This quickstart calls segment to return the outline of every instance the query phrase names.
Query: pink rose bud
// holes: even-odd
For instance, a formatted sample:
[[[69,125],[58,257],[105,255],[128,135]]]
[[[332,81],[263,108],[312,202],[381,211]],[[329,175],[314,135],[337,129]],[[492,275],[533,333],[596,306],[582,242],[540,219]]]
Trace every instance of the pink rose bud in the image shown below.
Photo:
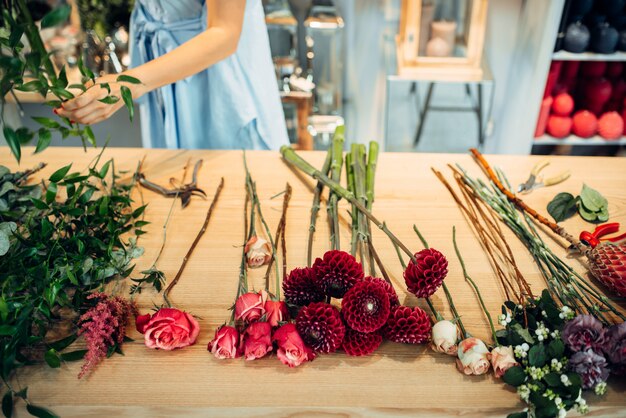
[[[285,322],[288,318],[288,311],[285,302],[281,301],[277,301],[267,300],[264,307],[266,312],[266,320],[270,323],[272,327],[277,327],[280,322]]]
[[[268,297],[267,293],[263,290],[258,293],[246,293],[238,297],[235,303],[235,320],[242,320],[247,323],[255,322],[265,314],[265,304]]]
[[[151,314],[147,314],[143,315],[140,315],[136,316],[135,322],[137,331],[144,335],[145,331],[145,328],[151,318]]]
[[[274,332],[273,340],[277,343],[278,347],[277,356],[282,363],[291,367],[296,367],[306,361],[312,361],[315,357],[314,352],[308,347],[304,343],[296,328],[294,323],[287,323]]]
[[[458,350],[457,343],[460,339],[460,334],[457,326],[449,320],[441,320],[432,327],[432,337],[431,348],[435,351],[454,356],[456,356]]]
[[[486,373],[490,367],[489,357],[490,353],[484,342],[474,337],[470,337],[460,342],[458,348],[458,352],[457,366],[460,371],[467,375],[481,375]]]
[[[199,333],[199,325],[196,319],[190,314],[174,308],[161,308],[146,321],[145,315],[139,316],[136,324],[138,329],[144,333],[144,342],[147,347],[166,350],[172,350],[178,348],[182,348],[194,344]]]
[[[264,239],[260,238],[255,235],[249,239],[245,246],[244,251],[246,253],[246,257],[247,263],[250,268],[257,268],[262,266],[268,264],[271,258],[271,248],[268,242]]]
[[[241,355],[239,348],[239,332],[234,327],[223,325],[216,330],[214,338],[208,345],[208,351],[215,355],[216,358],[221,359],[230,359],[238,357]]]
[[[518,362],[515,360],[512,347],[510,346],[499,346],[494,348],[491,352],[491,363],[494,370],[494,375],[498,378],[502,377],[507,370],[512,367],[518,365]]]
[[[253,360],[264,357],[267,354],[273,350],[271,335],[272,326],[267,322],[254,322],[248,326],[244,332],[242,337],[243,353],[246,360]]]

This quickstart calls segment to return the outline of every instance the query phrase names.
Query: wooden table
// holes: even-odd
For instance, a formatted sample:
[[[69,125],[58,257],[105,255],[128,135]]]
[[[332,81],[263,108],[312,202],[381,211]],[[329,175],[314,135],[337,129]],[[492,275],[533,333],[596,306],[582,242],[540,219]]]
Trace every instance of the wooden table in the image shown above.
[[[108,149],[104,155],[115,157],[117,169],[134,170],[139,159],[146,155],[144,167],[147,178],[165,185],[171,176],[179,176],[187,159],[205,159],[198,184],[212,196],[221,176],[225,176],[225,188],[207,232],[199,244],[177,288],[169,295],[177,306],[200,316],[201,331],[196,345],[172,353],[147,349],[134,328],[129,334],[135,341],[124,345],[125,356],[116,355],[104,361],[92,376],[78,381],[79,363],[69,363],[58,369],[35,367],[19,371],[19,381],[28,387],[32,402],[49,407],[63,417],[108,416],[152,417],[157,416],[274,416],[501,416],[523,407],[514,391],[492,376],[466,377],[455,370],[453,358],[430,351],[426,346],[411,346],[385,342],[373,356],[353,359],[341,353],[319,356],[315,361],[292,370],[281,364],[275,356],[251,362],[242,360],[218,361],[205,349],[217,326],[227,320],[236,289],[243,232],[244,175],[241,151],[177,151],[130,149]],[[470,273],[480,286],[490,312],[497,316],[504,297],[486,257],[449,194],[430,172],[431,165],[445,171],[445,164],[458,162],[475,174],[480,172],[468,155],[418,154],[386,154],[379,159],[374,212],[415,252],[421,248],[411,228],[417,222],[431,245],[446,253],[450,262],[448,284],[467,327],[473,335],[488,339],[487,323],[469,286],[464,281],[452,247],[451,229],[456,224],[459,244]],[[257,184],[265,214],[273,230],[278,220],[282,198],[269,198],[284,189],[286,180],[294,187],[287,223],[288,268],[306,264],[305,246],[311,200],[310,180],[303,181],[282,162],[277,152],[248,152],[248,163]],[[611,220],[626,224],[626,160],[618,158],[551,157],[550,172],[572,169],[572,177],[560,186],[537,190],[525,199],[533,207],[545,213],[546,203],[560,190],[578,194],[584,182],[600,191],[609,199]],[[177,204],[172,218],[166,247],[159,266],[171,279],[202,222],[210,201],[194,200],[183,212]],[[147,217],[152,223],[140,243],[146,250],[135,271],[150,265],[161,242],[161,229],[171,201],[144,190],[148,203]],[[85,167],[97,151],[84,152],[80,149],[52,148],[35,157],[27,147],[21,167],[26,169],[41,160],[49,162],[43,176],[72,161],[76,170]],[[623,416],[626,405],[625,385],[614,382],[602,402],[588,393],[593,415]],[[376,230],[374,241],[404,303],[412,305],[418,302],[403,290],[401,270],[391,243]],[[525,180],[537,157],[489,156],[490,163],[502,167],[515,185]],[[527,250],[509,233],[519,265],[536,292],[546,287]],[[329,246],[324,211],[320,214],[314,254],[321,255]],[[148,290],[137,299],[143,311],[161,302],[160,296]],[[563,224],[574,234],[593,227],[576,216]],[[0,164],[17,167],[7,148],[0,148]],[[323,163],[324,153],[302,152],[304,157],[319,167]],[[449,313],[440,290],[433,298],[437,308]],[[349,226],[344,222],[341,237],[344,248],[349,244]],[[254,271],[252,285],[262,288],[261,272]],[[569,261],[575,268],[583,269],[577,260]],[[566,253],[553,242],[558,254]]]

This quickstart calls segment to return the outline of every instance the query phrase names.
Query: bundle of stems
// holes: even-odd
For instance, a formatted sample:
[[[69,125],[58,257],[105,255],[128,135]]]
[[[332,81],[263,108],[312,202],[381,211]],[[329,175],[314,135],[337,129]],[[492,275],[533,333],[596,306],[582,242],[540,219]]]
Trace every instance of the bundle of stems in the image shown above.
[[[499,187],[493,184],[487,185],[482,180],[473,178],[457,164],[457,168],[450,166],[458,185],[464,189],[469,199],[479,200],[497,216],[504,224],[508,226],[520,240],[529,250],[547,284],[547,288],[555,300],[570,307],[578,314],[589,314],[594,316],[605,324],[615,323],[615,317],[619,317],[623,321],[626,317],[610,303],[609,299],[591,285],[578,273],[554,253],[541,237],[533,221],[526,212],[520,213],[516,206]],[[496,169],[496,174],[500,183],[510,189],[510,185],[502,172]],[[614,315],[604,315],[610,313]]]

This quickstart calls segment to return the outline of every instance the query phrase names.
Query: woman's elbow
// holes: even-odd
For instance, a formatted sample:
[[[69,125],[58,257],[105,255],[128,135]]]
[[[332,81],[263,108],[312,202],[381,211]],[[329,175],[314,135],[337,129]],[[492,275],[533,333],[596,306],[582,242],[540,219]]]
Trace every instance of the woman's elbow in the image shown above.
[[[223,47],[224,59],[232,55],[237,51],[241,35],[241,30],[228,30],[224,35],[224,40]]]

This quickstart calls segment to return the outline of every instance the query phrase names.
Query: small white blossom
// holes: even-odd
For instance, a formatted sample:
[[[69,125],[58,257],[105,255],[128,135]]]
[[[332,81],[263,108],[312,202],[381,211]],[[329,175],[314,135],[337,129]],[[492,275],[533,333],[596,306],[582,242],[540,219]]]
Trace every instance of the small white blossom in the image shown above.
[[[550,333],[551,338],[555,339],[559,339],[560,337],[560,331],[558,330],[554,330],[554,331]]]
[[[504,314],[499,315],[498,317],[498,321],[500,324],[501,325],[505,327],[512,321],[512,319],[509,313],[506,313],[506,315]]]
[[[514,347],[514,353],[516,357],[521,358],[526,358],[529,347],[527,343],[523,343],[525,344],[519,345]]]
[[[567,387],[572,385],[572,384],[569,378],[566,374],[562,374],[564,375],[561,375],[561,381],[563,384],[563,385]]]
[[[567,412],[566,409],[562,408],[558,410],[558,418],[565,418],[567,416]]]
[[[560,318],[566,320],[572,320],[575,315],[574,311],[570,308],[568,306],[564,305],[561,309],[561,311],[559,315]]]
[[[560,361],[556,359],[552,359],[551,362],[551,369],[556,372],[559,372],[563,369],[563,365]],[[566,375],[565,377],[567,377]]]
[[[518,394],[520,397],[524,402],[528,402],[531,391],[529,387],[526,385],[520,385],[517,389]]]
[[[607,389],[607,385],[606,382],[600,382],[602,383],[598,383],[594,388],[594,392],[598,395],[601,396],[605,394]]]

